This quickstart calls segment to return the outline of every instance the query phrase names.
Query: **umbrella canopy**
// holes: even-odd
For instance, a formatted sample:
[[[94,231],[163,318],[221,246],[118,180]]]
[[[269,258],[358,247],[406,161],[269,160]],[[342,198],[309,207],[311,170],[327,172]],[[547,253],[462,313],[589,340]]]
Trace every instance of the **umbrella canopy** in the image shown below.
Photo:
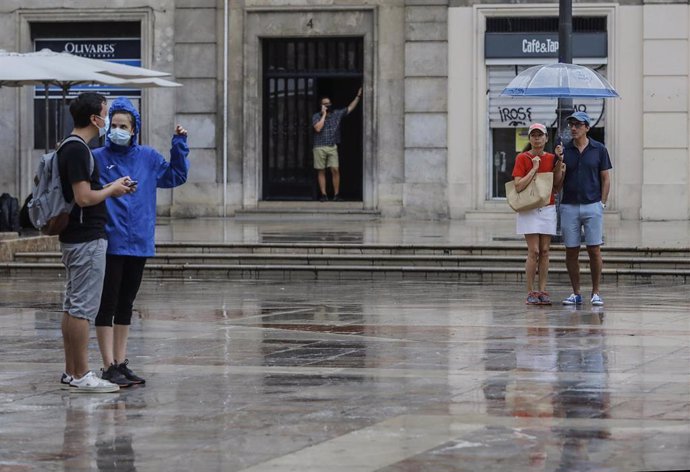
[[[71,77],[75,75],[85,76],[85,80],[89,80],[88,73],[99,73],[124,78],[167,77],[169,73],[112,62],[77,56],[67,53],[52,52],[49,48],[37,52],[19,53],[0,51],[0,82],[16,80],[22,80],[24,75],[29,75],[47,71],[56,74],[65,74]]]
[[[575,98],[579,97],[594,98],[612,98],[620,96],[605,78],[596,72],[584,66],[564,63],[545,64],[529,68],[517,75],[500,94],[506,96],[527,97]]]
[[[82,57],[64,53],[59,53],[46,49],[37,52],[19,53],[0,50],[0,87],[5,86],[43,85],[45,94],[45,107],[46,123],[48,123],[49,108],[48,104],[49,86],[57,86],[62,90],[63,106],[69,89],[78,85],[101,85],[124,86],[135,88],[162,87],[176,87],[182,85],[162,78],[171,74],[149,69]],[[49,149],[48,129],[46,125],[46,153]]]

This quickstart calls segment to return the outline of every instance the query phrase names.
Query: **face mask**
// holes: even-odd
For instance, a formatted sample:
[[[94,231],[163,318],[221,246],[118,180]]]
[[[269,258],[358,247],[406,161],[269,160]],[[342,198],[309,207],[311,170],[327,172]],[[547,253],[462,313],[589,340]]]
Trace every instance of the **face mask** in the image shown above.
[[[127,131],[123,129],[112,129],[108,135],[109,140],[116,145],[125,146],[129,144],[131,138],[131,134]]]
[[[99,138],[103,137],[106,133],[108,128],[109,128],[109,117],[107,117],[103,120],[104,122],[104,127],[98,127],[98,132]]]

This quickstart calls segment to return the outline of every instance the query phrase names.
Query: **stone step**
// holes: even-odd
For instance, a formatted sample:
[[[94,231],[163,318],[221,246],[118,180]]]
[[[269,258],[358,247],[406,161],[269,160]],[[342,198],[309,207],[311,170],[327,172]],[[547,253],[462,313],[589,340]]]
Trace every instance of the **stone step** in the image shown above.
[[[255,266],[314,265],[366,266],[460,267],[468,266],[477,267],[524,267],[525,255],[523,250],[521,255],[440,255],[428,254],[424,255],[412,254],[408,255],[372,254],[319,254],[307,253],[303,254],[249,253],[159,253],[148,262],[160,265],[251,265]],[[690,257],[642,257],[614,256],[606,254],[605,266],[609,268],[636,269],[634,268],[681,270],[690,268]],[[60,263],[60,252],[27,252],[15,254],[14,262],[31,263]],[[562,252],[551,256],[551,264],[564,264],[566,258]],[[585,267],[589,264],[586,254],[581,254],[580,263]]]
[[[145,267],[145,278],[204,279],[270,279],[285,280],[296,279],[315,280],[319,279],[378,280],[401,280],[405,279],[426,280],[441,280],[471,282],[501,282],[520,283],[524,281],[524,267],[486,267],[472,266],[450,267],[410,266],[314,265],[188,264],[159,264],[152,262]],[[603,283],[652,283],[658,281],[672,281],[676,283],[687,283],[690,276],[690,269],[642,269],[604,268],[602,276]],[[64,278],[64,268],[61,263],[35,263],[5,262],[0,264],[0,275],[6,276],[49,277]],[[564,267],[552,267],[549,272],[549,281],[565,283],[569,280]],[[587,278],[588,270],[583,267],[582,276]]]
[[[526,247],[523,241],[511,242],[502,244],[470,245],[432,245],[410,244],[377,244],[334,242],[304,243],[226,243],[170,242],[156,244],[157,252],[166,253],[238,253],[319,254],[407,254],[424,255],[428,254],[443,255],[469,255],[473,254],[492,255],[510,254],[524,256],[526,252]],[[638,247],[602,247],[604,255],[652,257],[685,257],[690,258],[690,249]],[[564,253],[566,249],[561,245],[554,245],[551,249],[551,254]],[[583,248],[582,253],[586,252]]]

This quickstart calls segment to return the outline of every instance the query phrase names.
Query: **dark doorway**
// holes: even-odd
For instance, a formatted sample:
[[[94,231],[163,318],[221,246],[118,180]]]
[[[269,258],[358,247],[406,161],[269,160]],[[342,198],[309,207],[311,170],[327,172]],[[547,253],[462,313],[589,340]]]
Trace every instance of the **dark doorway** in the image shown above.
[[[321,96],[328,96],[337,108],[344,108],[352,101],[363,82],[363,41],[361,37],[345,38],[304,38],[262,39],[263,65],[263,187],[262,200],[311,200],[316,198],[319,192],[313,167],[312,146],[312,116],[319,111]],[[340,195],[344,200],[361,201],[363,185],[363,113],[361,103],[342,123],[339,150],[341,181]],[[329,193],[333,194],[328,176]]]

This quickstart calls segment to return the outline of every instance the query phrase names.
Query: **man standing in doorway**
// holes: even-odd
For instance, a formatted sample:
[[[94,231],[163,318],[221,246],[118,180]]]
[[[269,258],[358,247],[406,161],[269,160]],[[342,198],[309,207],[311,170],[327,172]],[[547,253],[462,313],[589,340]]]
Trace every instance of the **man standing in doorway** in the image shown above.
[[[314,114],[312,118],[312,122],[315,133],[313,143],[314,168],[316,169],[320,193],[320,201],[327,201],[326,180],[326,166],[330,169],[332,177],[334,193],[333,200],[338,201],[342,200],[339,194],[340,184],[338,145],[341,136],[340,127],[343,118],[354,110],[361,98],[362,88],[360,87],[356,96],[346,108],[338,109],[333,109],[331,99],[325,95],[321,100],[321,111]]]
[[[586,136],[591,126],[591,118],[584,112],[575,112],[566,119],[573,139],[564,148],[564,162],[566,170],[563,186],[563,196],[560,208],[563,239],[566,247],[566,265],[573,291],[569,297],[563,300],[564,305],[581,305],[579,254],[581,242],[581,228],[584,227],[585,241],[589,258],[592,283],[591,304],[598,307],[604,304],[599,287],[603,264],[600,247],[603,242],[603,214],[608,198],[610,187],[609,171],[612,166],[606,146]]]

